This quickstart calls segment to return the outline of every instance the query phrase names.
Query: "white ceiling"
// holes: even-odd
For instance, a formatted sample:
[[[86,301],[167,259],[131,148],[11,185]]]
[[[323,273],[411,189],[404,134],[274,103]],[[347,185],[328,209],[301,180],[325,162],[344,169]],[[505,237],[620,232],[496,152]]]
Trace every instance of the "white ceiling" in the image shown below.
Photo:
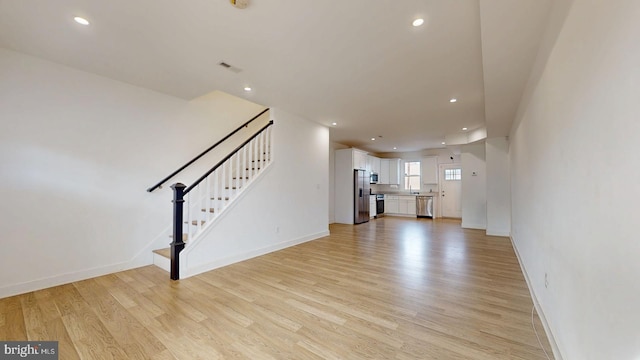
[[[331,130],[332,140],[375,152],[410,151],[441,147],[445,137],[462,133],[462,126],[472,130],[486,127],[490,137],[507,135],[535,57],[551,0],[351,0],[347,1],[327,0],[252,0],[248,8],[241,10],[232,7],[227,0],[54,0],[0,0],[0,46],[36,56],[83,70],[186,99],[192,99],[215,90],[221,90],[269,106],[279,107],[326,125],[338,122]],[[217,65],[221,60],[241,69],[241,73],[234,73]],[[85,28],[73,21],[73,16],[83,16],[92,23]],[[426,19],[425,25],[415,28],[410,23],[419,16]],[[254,89],[250,94],[242,90],[247,84]],[[452,96],[460,100],[454,104],[448,102]]]

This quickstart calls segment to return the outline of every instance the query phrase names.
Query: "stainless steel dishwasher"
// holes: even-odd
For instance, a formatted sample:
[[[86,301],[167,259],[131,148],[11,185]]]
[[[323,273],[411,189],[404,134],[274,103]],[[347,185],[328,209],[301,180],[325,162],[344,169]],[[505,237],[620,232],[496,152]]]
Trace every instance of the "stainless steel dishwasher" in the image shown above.
[[[416,213],[418,218],[422,217],[433,218],[433,196],[416,196]]]

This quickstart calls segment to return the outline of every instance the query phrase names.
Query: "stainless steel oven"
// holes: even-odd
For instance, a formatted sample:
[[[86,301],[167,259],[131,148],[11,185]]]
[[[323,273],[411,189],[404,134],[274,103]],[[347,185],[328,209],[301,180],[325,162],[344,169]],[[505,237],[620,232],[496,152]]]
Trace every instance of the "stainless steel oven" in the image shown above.
[[[382,194],[377,194],[376,197],[376,217],[379,217],[384,216],[384,195]]]

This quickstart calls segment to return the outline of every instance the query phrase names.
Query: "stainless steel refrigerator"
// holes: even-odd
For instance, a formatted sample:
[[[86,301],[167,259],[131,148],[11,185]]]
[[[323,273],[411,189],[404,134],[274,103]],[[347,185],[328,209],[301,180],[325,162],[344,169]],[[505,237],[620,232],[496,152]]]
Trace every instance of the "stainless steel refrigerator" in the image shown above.
[[[354,170],[354,224],[358,224],[368,222],[370,211],[369,207],[370,193],[370,178],[365,170]]]

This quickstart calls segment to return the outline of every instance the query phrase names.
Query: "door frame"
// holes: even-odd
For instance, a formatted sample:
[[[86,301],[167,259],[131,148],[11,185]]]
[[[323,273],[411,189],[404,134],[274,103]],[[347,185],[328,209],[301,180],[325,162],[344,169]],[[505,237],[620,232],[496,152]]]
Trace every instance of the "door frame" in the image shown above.
[[[438,207],[440,218],[444,218],[443,212],[443,208],[442,193],[441,195],[443,189],[445,180],[444,179],[444,166],[454,166],[458,167],[462,169],[461,163],[454,162],[452,163],[442,163],[438,164],[438,172],[439,170],[438,178],[439,182],[438,195]],[[462,204],[462,186],[461,186],[460,197]],[[461,185],[462,185],[462,178],[461,181]]]

